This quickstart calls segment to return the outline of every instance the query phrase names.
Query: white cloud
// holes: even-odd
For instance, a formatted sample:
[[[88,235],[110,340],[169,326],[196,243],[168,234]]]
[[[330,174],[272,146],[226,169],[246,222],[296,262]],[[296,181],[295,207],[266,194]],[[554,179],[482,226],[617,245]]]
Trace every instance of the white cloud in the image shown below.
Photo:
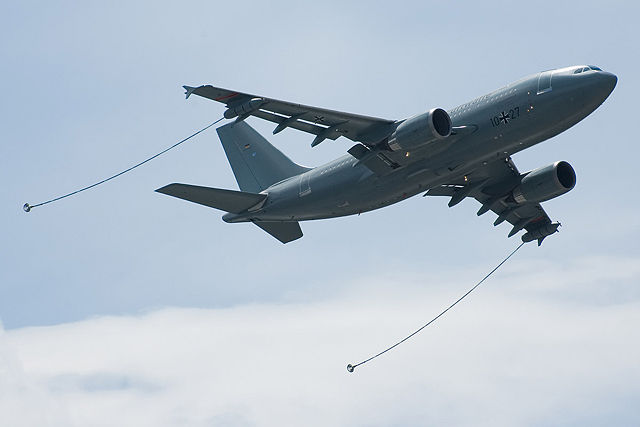
[[[27,328],[5,332],[0,337],[0,417],[4,425],[153,426],[194,425],[371,425],[442,424],[465,425],[598,424],[614,419],[627,424],[640,422],[639,409],[630,403],[640,398],[640,333],[640,300],[634,297],[612,303],[585,304],[547,292],[555,287],[578,291],[587,282],[615,290],[619,281],[638,284],[640,273],[632,259],[612,264],[604,257],[565,265],[513,263],[426,331],[405,344],[349,374],[345,364],[364,359],[421,325],[472,285],[453,281],[427,286],[412,276],[408,285],[398,278],[388,282],[363,279],[356,291],[319,303],[256,305],[224,309],[163,309],[138,316],[102,317],[58,326]]]

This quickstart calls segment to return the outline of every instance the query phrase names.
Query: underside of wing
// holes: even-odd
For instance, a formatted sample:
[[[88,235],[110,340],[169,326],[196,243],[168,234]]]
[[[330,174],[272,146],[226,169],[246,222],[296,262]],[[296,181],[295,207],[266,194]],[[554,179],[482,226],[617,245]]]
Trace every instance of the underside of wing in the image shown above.
[[[456,179],[450,184],[444,185],[430,189],[424,196],[450,196],[449,207],[453,207],[467,197],[473,197],[482,204],[476,215],[482,215],[489,211],[493,211],[498,216],[493,225],[498,225],[505,221],[513,225],[508,237],[510,237],[522,230],[527,230],[521,239],[526,242],[537,240],[539,245],[548,236],[556,232],[560,224],[556,222],[552,222],[538,200],[527,200],[519,196],[523,180],[528,175],[537,174],[536,178],[541,177],[545,179],[553,173],[557,173],[558,162],[548,167],[524,174],[520,174],[510,158],[490,163]],[[553,193],[549,192],[548,197],[540,197],[541,201],[549,199],[570,190],[575,184],[575,175],[573,175],[573,183],[565,185],[564,190]]]
[[[227,108],[224,114],[225,118],[243,120],[251,115],[277,124],[273,132],[275,134],[289,127],[315,135],[311,145],[317,145],[326,139],[334,140],[341,136],[356,142],[361,142],[369,146],[376,144],[392,131],[395,121],[303,105],[211,86],[204,85],[197,87],[184,86],[187,98],[193,94],[223,103]]]

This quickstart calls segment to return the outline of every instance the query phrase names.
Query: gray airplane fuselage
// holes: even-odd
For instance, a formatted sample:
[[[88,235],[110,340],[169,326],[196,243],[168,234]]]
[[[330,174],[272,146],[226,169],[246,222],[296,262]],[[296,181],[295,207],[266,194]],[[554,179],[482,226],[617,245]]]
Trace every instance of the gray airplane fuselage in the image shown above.
[[[397,169],[388,175],[378,176],[351,155],[346,155],[328,163],[277,183],[262,192],[269,195],[260,210],[239,214],[226,214],[223,218],[226,222],[263,221],[298,221],[329,218],[357,214],[386,206],[450,181],[487,164],[493,160],[507,157],[552,137],[573,126],[594,111],[610,94],[617,82],[616,75],[596,69],[575,74],[576,67],[568,67],[532,75],[448,111],[453,127],[466,126],[475,129],[471,134],[450,135],[440,150],[430,145],[426,154],[417,149],[406,155],[425,157],[424,159]]]

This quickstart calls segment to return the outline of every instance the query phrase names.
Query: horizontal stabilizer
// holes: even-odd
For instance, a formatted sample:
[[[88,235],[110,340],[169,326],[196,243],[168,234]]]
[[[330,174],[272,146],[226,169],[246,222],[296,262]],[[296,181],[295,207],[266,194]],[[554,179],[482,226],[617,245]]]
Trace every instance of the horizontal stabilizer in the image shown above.
[[[303,236],[303,234],[298,222],[273,222],[253,221],[256,225],[283,243],[287,243],[294,240],[298,239]]]
[[[242,213],[266,200],[267,194],[260,194],[213,188],[185,184],[173,183],[156,190],[158,192],[189,201],[228,212],[235,213]]]

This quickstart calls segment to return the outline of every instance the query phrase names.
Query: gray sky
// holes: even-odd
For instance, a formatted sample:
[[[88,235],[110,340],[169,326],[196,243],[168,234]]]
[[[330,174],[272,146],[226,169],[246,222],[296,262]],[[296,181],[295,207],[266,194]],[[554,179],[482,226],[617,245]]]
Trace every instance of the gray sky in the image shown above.
[[[455,424],[536,424],[559,419],[566,424],[600,423],[613,418],[633,425],[640,415],[628,402],[638,400],[640,337],[636,328],[640,303],[639,196],[633,180],[639,151],[634,123],[638,92],[637,6],[634,2],[502,2],[323,2],[245,2],[238,6],[204,3],[13,2],[0,7],[2,71],[0,186],[0,317],[5,330],[0,337],[0,372],[10,372],[0,396],[18,396],[1,408],[11,414],[38,401],[34,415],[55,413],[63,423],[94,424],[91,414],[122,407],[134,395],[136,417],[124,423],[159,425],[145,416],[150,401],[167,409],[166,425],[217,422],[268,426],[275,417],[301,421],[336,406],[333,418],[318,418],[318,424],[407,424],[420,420],[443,421],[456,412]],[[95,189],[26,214],[20,209],[93,183],[158,152],[221,116],[223,106],[198,97],[185,101],[181,85],[210,84],[323,107],[388,118],[402,118],[435,107],[450,108],[536,71],[576,64],[595,64],[619,76],[615,92],[595,113],[570,130],[513,158],[522,172],[563,159],[575,167],[579,182],[573,191],[544,205],[550,216],[564,226],[540,248],[528,244],[502,272],[413,343],[346,379],[344,366],[384,347],[430,318],[477,281],[519,242],[508,238],[509,224],[493,227],[490,215],[476,217],[477,203],[470,199],[449,210],[444,199],[415,197],[397,205],[357,217],[302,223],[304,238],[285,246],[250,224],[223,224],[220,213],[152,192],[167,183],[177,182],[236,189],[235,180],[213,129],[138,170]],[[340,139],[309,149],[310,137],[290,129],[271,138],[271,125],[248,121],[296,161],[313,167],[343,154],[350,145]],[[232,393],[224,393],[236,379],[217,380],[220,368],[240,372],[249,365],[257,371]],[[545,380],[558,382],[555,394],[544,393]],[[194,395],[226,396],[212,405]],[[494,419],[482,408],[508,408]],[[474,401],[467,412],[456,409],[462,399]]]

